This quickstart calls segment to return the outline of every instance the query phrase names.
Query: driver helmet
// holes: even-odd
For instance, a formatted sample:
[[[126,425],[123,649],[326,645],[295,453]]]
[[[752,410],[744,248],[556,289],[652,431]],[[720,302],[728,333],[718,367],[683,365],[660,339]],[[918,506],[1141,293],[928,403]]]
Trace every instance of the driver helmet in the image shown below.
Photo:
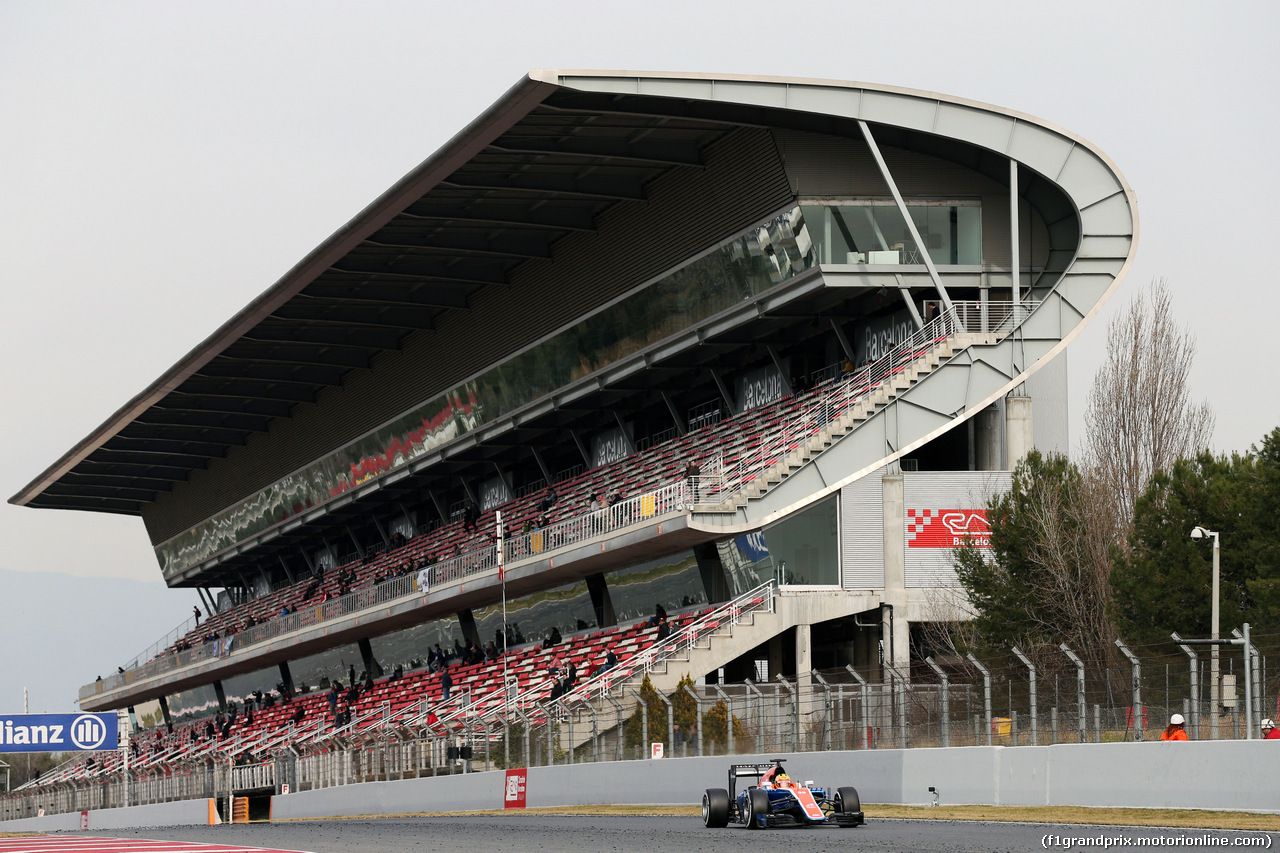
[[[1184,716],[1175,712],[1170,719],[1170,725],[1184,725],[1185,721]]]
[[[1269,718],[1261,720],[1261,727],[1264,731],[1269,730],[1275,728],[1274,722]]]
[[[774,777],[774,781],[779,782],[790,781],[790,777],[784,772],[778,772]]]

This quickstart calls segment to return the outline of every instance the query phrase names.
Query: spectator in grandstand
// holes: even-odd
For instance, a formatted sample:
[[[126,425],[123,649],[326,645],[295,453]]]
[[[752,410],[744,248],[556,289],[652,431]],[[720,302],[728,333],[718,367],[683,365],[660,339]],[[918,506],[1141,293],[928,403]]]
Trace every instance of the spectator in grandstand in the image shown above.
[[[558,627],[553,626],[550,633],[544,641],[543,648],[550,648],[560,644],[562,640]]]
[[[602,508],[602,504],[597,493],[593,492],[588,497],[589,504],[588,507],[589,511],[594,512],[599,510]]]
[[[665,615],[660,618],[657,627],[656,639],[659,641],[663,641],[670,637],[671,633],[671,629],[669,624]]]
[[[1185,720],[1181,714],[1175,714],[1170,718],[1170,722],[1161,736],[1161,741],[1188,741],[1189,737],[1184,727]]]
[[[305,718],[306,714],[305,707],[300,703],[296,708],[292,717],[292,722],[296,725],[301,724]]]
[[[649,620],[646,627],[655,627],[663,620],[667,618],[667,613],[661,603],[656,603],[654,614]]]
[[[699,490],[699,478],[701,474],[700,465],[694,460],[691,459],[684,470],[684,474],[690,494],[694,503],[698,502],[700,497]]]
[[[473,502],[469,501],[464,511],[463,520],[464,531],[475,532],[480,516],[480,508]]]
[[[606,651],[604,664],[601,671],[606,671],[612,668],[618,664],[618,659],[614,650],[611,648]]]
[[[1280,739],[1280,729],[1277,729],[1272,719],[1263,719],[1261,722],[1261,732],[1264,739]]]
[[[544,494],[543,499],[539,502],[538,507],[539,512],[544,513],[548,513],[558,500],[558,496],[553,487],[549,487]]]
[[[608,506],[612,507],[622,502],[623,498],[621,491],[615,489],[608,497]]]
[[[336,710],[339,696],[339,687],[336,681],[331,686],[327,697],[331,712],[335,712]]]
[[[565,666],[565,676],[566,688],[571,687],[577,683],[578,676],[576,666],[570,659]]]
[[[517,646],[526,643],[526,639],[519,627],[517,622],[513,627],[515,631],[515,639],[514,641]]]
[[[485,649],[484,656],[485,662],[493,662],[497,660],[498,656],[498,649],[494,642],[491,640]]]
[[[198,626],[201,617],[201,613],[198,606],[193,606],[193,613],[196,625]]]
[[[406,540],[404,536],[401,532],[397,531],[392,533],[389,539],[389,548],[396,549],[406,544]]]
[[[552,658],[548,668],[548,673],[552,678],[557,678],[561,675],[563,667],[563,660],[558,654]]]
[[[453,680],[448,668],[448,664],[445,664],[442,673],[440,681],[442,692],[442,701],[448,701],[450,697],[450,692],[453,685]]]
[[[390,682],[398,681],[402,678],[404,669],[403,664],[397,663],[391,675],[388,680]]]

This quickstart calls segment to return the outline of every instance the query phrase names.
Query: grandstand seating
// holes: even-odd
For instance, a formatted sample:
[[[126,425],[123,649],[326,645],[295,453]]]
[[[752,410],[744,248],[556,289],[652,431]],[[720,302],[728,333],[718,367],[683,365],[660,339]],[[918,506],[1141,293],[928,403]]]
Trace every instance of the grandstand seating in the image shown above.
[[[603,501],[610,493],[630,498],[681,479],[687,462],[697,460],[705,471],[710,460],[719,458],[727,469],[770,444],[823,388],[819,387],[736,416],[713,423],[613,463],[583,472],[555,485],[558,501],[545,515],[551,525],[587,512],[592,493]],[[461,520],[454,520],[410,540],[402,547],[382,551],[370,560],[354,559],[326,572],[312,596],[303,598],[314,579],[307,578],[214,615],[169,647],[168,652],[196,645],[215,635],[228,636],[298,607],[338,597],[342,578],[351,576],[350,589],[365,587],[381,576],[411,573],[430,558],[440,560],[493,544],[494,511],[503,510],[506,529],[514,533],[544,514],[537,508],[545,492],[540,490],[484,512],[474,532],[466,530]]]
[[[163,726],[134,733],[138,749],[130,764],[134,772],[171,768],[178,763],[248,752],[260,755],[267,747],[285,742],[323,747],[322,737],[335,733],[328,690],[316,690],[253,712],[252,717],[240,712],[226,737],[205,738],[204,731],[211,718],[205,717],[176,724],[170,733]],[[560,644],[545,649],[541,643],[529,643],[510,649],[506,662],[505,674],[526,703],[536,703],[549,698],[554,683],[549,671],[555,658],[574,663],[580,684],[601,673],[605,654],[612,648],[621,665],[655,645],[657,629],[644,619],[610,627],[567,635]],[[399,680],[386,677],[375,680],[372,690],[362,690],[350,707],[354,730],[380,728],[414,719],[419,708],[437,709],[447,720],[440,673],[424,669],[404,673]],[[479,715],[498,707],[504,695],[504,667],[500,660],[464,666],[453,663],[449,669],[453,681],[452,696],[468,695],[471,711]],[[39,779],[39,785],[117,774],[123,769],[123,752],[102,753],[91,765],[85,753]],[[669,622],[674,633],[712,612],[713,607],[694,607],[670,614]],[[422,720],[422,727],[443,735],[444,729]],[[300,708],[304,713],[301,723],[295,726],[292,719]]]

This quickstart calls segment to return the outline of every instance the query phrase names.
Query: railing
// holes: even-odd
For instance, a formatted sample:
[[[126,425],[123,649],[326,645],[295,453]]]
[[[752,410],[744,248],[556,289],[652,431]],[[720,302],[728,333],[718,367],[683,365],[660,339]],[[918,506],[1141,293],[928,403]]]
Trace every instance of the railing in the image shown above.
[[[892,383],[914,365],[921,362],[959,333],[992,333],[1002,336],[1011,333],[1034,309],[1037,303],[981,303],[974,301],[959,301],[949,310],[941,309],[938,315],[883,356],[859,370],[843,377],[837,383],[815,397],[801,413],[739,460],[729,476],[728,491],[738,491],[755,481],[793,452],[803,449],[811,439],[851,410],[853,406],[884,386],[892,396]]]
[[[154,658],[198,626],[199,621],[197,617],[193,615],[185,620],[123,666],[125,670],[135,669],[146,662]]]
[[[241,791],[275,787],[275,761],[239,766],[232,766],[231,771],[231,786],[233,791]]]

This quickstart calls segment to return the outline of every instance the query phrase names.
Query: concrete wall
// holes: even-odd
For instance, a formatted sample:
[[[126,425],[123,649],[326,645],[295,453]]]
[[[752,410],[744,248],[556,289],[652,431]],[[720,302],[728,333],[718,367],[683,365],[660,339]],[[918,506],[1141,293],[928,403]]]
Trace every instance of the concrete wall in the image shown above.
[[[1179,743],[1064,744],[1040,747],[966,747],[947,749],[876,750],[797,754],[787,764],[792,777],[833,787],[854,785],[866,803],[928,804],[928,786],[937,787],[943,804],[1036,805],[1220,809],[1280,812],[1275,790],[1280,789],[1280,747],[1259,740]],[[605,804],[698,804],[705,788],[725,786],[729,758],[713,757],[530,768],[526,802],[529,807]],[[504,785],[502,772],[465,776],[355,785],[274,798],[274,819],[501,808]],[[734,756],[733,763],[764,762],[772,756]]]
[[[850,751],[798,754],[787,761],[791,777],[831,787],[853,785],[866,803],[928,804],[930,786],[937,787],[942,804],[1038,805],[1239,810],[1280,813],[1280,743],[1237,741],[1170,743],[1061,744],[1052,746]],[[529,807],[608,804],[698,804],[706,787],[725,787],[728,763],[765,762],[771,755],[610,762],[598,764],[530,768],[526,799]],[[490,772],[446,777],[350,785],[274,797],[271,814],[275,820],[342,816],[495,809],[503,806],[504,773]],[[208,800],[91,811],[89,829],[207,823]],[[79,829],[79,813],[0,822],[0,831]]]
[[[88,811],[88,830],[190,825],[207,825],[210,821],[211,807],[209,799],[195,799],[175,802],[136,806],[125,808],[97,809]],[[82,828],[80,811],[39,817],[0,821],[0,832],[43,832],[77,830]]]

